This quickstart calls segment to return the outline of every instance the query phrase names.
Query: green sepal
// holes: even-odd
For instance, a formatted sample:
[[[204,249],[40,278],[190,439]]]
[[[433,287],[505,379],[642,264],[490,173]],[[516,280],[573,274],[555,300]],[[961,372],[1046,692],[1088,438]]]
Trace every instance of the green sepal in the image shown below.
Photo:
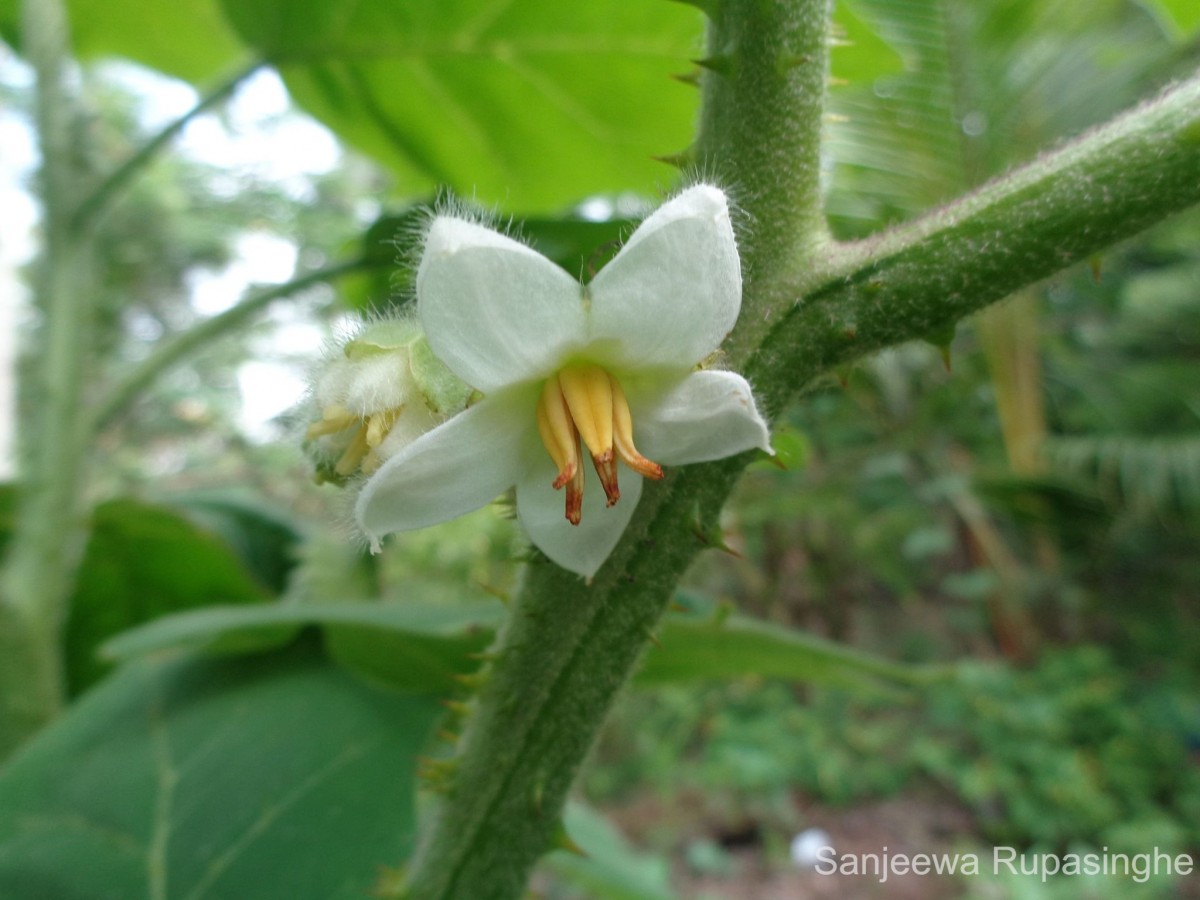
[[[409,364],[413,377],[429,408],[438,415],[449,416],[464,410],[474,390],[462,381],[443,363],[433,353],[424,335],[420,334],[409,344]]]
[[[371,323],[358,335],[346,343],[343,351],[346,358],[356,361],[380,354],[411,347],[414,343],[423,337],[421,329],[415,320],[399,319],[389,319]]]

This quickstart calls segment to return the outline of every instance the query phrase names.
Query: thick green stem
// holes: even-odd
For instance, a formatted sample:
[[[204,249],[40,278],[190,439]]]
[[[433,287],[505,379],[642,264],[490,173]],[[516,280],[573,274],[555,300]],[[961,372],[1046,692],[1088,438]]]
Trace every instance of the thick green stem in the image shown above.
[[[820,193],[820,160],[828,61],[828,4],[823,0],[804,2],[724,2],[717,6],[709,34],[702,108],[696,153],[701,172],[710,174],[729,190],[742,216],[740,244],[746,289],[738,329],[724,348],[732,360],[742,360],[757,344],[773,320],[776,310],[786,309],[790,298],[777,290],[803,277],[809,262],[829,240]]]
[[[67,22],[61,0],[26,0],[23,9],[23,42],[37,78],[37,126],[42,160],[40,180],[44,245],[35,280],[35,297],[42,319],[20,396],[31,412],[20,433],[20,477],[15,525],[0,586],[0,759],[59,711],[64,699],[60,634],[73,574],[85,540],[80,486],[84,459],[82,396],[86,378],[92,312],[88,280],[90,240],[70,227],[75,200],[85,179],[74,132],[77,120],[73,98],[66,86]]]
[[[245,325],[274,302],[319,284],[329,282],[346,275],[378,266],[377,260],[361,257],[307,273],[288,282],[259,290],[227,310],[200,323],[160,346],[125,377],[99,405],[91,421],[91,430],[98,431],[110,424],[150,385],[166,371],[211,342]]]

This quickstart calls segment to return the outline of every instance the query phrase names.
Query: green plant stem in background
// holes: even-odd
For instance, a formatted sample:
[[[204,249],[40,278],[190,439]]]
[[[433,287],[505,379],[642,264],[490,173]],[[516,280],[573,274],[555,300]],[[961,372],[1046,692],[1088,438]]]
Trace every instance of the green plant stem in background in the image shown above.
[[[74,96],[66,86],[69,30],[65,8],[59,0],[32,0],[23,6],[22,34],[28,58],[36,74],[37,129],[42,159],[40,178],[44,242],[35,282],[35,301],[42,318],[35,349],[23,371],[20,395],[30,422],[21,432],[19,489],[13,535],[0,578],[0,760],[59,711],[63,702],[62,627],[86,537],[86,455],[93,424],[82,401],[93,362],[90,339],[96,294],[92,278],[93,231],[99,218],[125,186],[193,119],[228,97],[261,63],[243,69],[162,130],[96,186],[78,138],[80,120]],[[155,369],[136,383],[127,383],[120,403],[127,404],[162,369]],[[185,342],[187,351],[213,335],[211,321]],[[324,279],[319,277],[301,279],[276,297]],[[247,317],[251,310],[228,316],[234,325]],[[358,267],[349,263],[329,270],[337,274]]]
[[[71,218],[72,227],[81,231],[86,230],[98,219],[118,196],[127,184],[158,156],[159,152],[194,119],[227,99],[242,83],[263,66],[262,61],[255,61],[238,72],[205,95],[189,110],[180,117],[169,123],[150,139],[122,164],[113,171],[80,203]]]
[[[745,358],[748,375],[774,414],[829,367],[883,347],[925,336],[1200,199],[1200,77],[937,212],[859,245],[828,244],[816,210],[813,136],[821,107],[807,94],[788,105],[780,89],[760,131],[740,113],[775,76],[812,90],[807,79],[772,57],[770,49],[823,46],[822,3],[732,3],[719,8],[710,45],[741,60],[732,74],[713,71],[724,86],[707,88],[701,145],[708,148],[707,165],[736,178],[753,219],[741,242],[750,269],[742,318],[731,342],[733,359]],[[702,545],[695,534],[712,524],[750,454],[735,459],[685,468],[646,490],[623,540],[590,586],[546,563],[532,564],[465,733],[442,809],[413,865],[407,896],[415,900],[519,897],[537,857],[552,849],[567,791],[609,708],[637,661],[680,577]],[[808,119],[807,127],[779,127],[772,121],[792,109]],[[737,53],[738,36],[754,37],[757,54]],[[779,209],[778,198],[789,197],[793,208]],[[770,28],[794,29],[767,39]],[[825,69],[823,57],[806,64]]]
[[[332,281],[349,274],[380,266],[379,261],[360,257],[306,273],[290,281],[259,290],[232,307],[198,324],[158,347],[117,385],[100,404],[90,423],[92,431],[98,431],[110,424],[148,387],[164,372],[209,343],[242,327],[276,301],[320,284]]]
[[[59,711],[64,699],[61,635],[68,598],[86,534],[81,486],[85,459],[83,389],[87,378],[93,293],[89,278],[90,236],[72,229],[71,220],[86,173],[75,131],[78,121],[73,98],[66,85],[67,21],[61,0],[26,0],[22,9],[26,53],[36,75],[37,128],[40,142],[43,250],[35,281],[35,301],[42,320],[30,361],[22,372],[21,401],[29,406],[28,425],[21,431],[19,453],[21,475],[14,531],[0,583],[0,760]]]

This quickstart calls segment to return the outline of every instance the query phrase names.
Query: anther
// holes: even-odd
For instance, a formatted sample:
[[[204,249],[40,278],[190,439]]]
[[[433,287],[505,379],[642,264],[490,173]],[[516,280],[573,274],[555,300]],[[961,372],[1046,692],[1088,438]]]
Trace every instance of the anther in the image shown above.
[[[663,475],[661,467],[641,455],[633,444],[631,415],[626,397],[618,382],[607,371],[593,364],[577,364],[566,367],[545,382],[538,402],[536,416],[540,436],[558,471],[552,487],[559,489],[566,488],[566,518],[573,524],[580,523],[583,492],[583,473],[580,463],[580,440],[588,448],[605,494],[608,507],[613,506],[620,498],[617,463],[619,459],[643,477],[658,479]]]

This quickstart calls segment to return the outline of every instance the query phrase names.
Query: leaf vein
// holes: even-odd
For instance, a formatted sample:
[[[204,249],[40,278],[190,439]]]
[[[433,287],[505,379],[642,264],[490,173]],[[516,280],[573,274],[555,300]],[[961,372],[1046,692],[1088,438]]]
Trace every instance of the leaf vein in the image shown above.
[[[346,747],[327,764],[302,781],[275,803],[266,806],[255,821],[211,861],[204,874],[186,896],[185,900],[202,900],[208,891],[254,841],[264,833],[277,818],[344,767],[362,756],[382,741],[378,740],[365,745],[360,744]]]

